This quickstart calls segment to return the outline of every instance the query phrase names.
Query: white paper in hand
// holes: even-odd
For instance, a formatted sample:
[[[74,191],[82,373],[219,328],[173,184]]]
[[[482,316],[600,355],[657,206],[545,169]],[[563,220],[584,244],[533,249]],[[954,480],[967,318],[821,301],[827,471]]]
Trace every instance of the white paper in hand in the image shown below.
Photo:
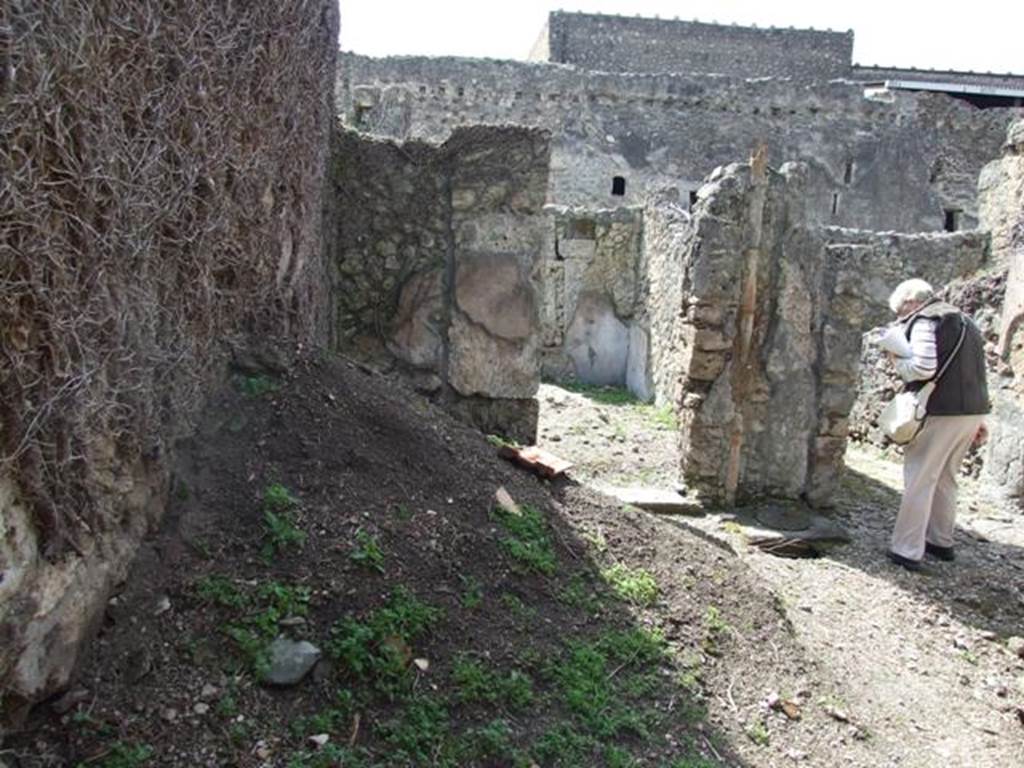
[[[888,327],[879,340],[879,345],[883,350],[891,353],[900,358],[909,358],[913,356],[913,351],[905,335],[902,325],[895,324]]]

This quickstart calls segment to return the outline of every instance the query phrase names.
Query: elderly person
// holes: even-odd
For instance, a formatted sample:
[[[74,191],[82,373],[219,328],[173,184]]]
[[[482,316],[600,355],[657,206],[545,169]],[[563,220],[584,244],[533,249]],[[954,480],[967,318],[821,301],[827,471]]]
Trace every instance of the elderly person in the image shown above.
[[[893,358],[896,370],[911,391],[919,389],[936,376],[953,357],[928,400],[924,426],[904,452],[904,492],[892,535],[890,557],[893,562],[910,570],[919,570],[925,553],[945,561],[954,560],[953,537],[956,514],[957,473],[964,457],[973,443],[983,441],[987,434],[983,416],[989,411],[983,338],[973,321],[953,306],[935,297],[932,287],[922,279],[912,279],[899,284],[889,299],[890,307],[899,319],[912,352],[909,357]]]

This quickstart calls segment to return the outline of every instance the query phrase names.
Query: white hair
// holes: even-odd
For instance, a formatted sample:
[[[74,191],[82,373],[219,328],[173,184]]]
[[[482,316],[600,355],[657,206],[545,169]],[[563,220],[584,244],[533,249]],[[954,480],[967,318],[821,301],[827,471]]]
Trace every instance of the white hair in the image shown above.
[[[923,303],[934,297],[934,288],[923,279],[913,278],[900,283],[895,289],[889,298],[889,307],[894,313],[898,314],[905,303],[911,301]]]

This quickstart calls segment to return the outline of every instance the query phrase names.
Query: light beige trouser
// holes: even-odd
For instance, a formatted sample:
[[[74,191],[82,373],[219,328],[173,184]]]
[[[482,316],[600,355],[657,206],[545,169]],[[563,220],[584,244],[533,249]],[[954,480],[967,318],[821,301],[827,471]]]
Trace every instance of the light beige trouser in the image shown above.
[[[959,415],[955,416],[929,416],[917,438],[905,449],[904,466],[904,493],[893,531],[891,548],[894,553],[913,560],[919,560],[924,556],[925,542],[944,547],[952,547],[956,511],[957,473],[979,427],[985,418],[981,415]]]

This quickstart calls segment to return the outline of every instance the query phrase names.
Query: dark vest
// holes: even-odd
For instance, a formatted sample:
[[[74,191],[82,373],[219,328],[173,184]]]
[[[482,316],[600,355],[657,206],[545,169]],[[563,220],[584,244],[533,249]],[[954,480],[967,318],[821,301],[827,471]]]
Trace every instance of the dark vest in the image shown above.
[[[964,341],[958,353],[939,381],[928,401],[927,411],[928,415],[954,415],[985,414],[990,411],[986,375],[984,343],[982,335],[973,321],[950,304],[934,299],[906,320],[905,334],[909,340],[913,323],[922,318],[936,320],[937,374],[942,369],[959,340],[961,327],[965,327]],[[907,389],[915,391],[923,387],[926,380],[907,383]]]

